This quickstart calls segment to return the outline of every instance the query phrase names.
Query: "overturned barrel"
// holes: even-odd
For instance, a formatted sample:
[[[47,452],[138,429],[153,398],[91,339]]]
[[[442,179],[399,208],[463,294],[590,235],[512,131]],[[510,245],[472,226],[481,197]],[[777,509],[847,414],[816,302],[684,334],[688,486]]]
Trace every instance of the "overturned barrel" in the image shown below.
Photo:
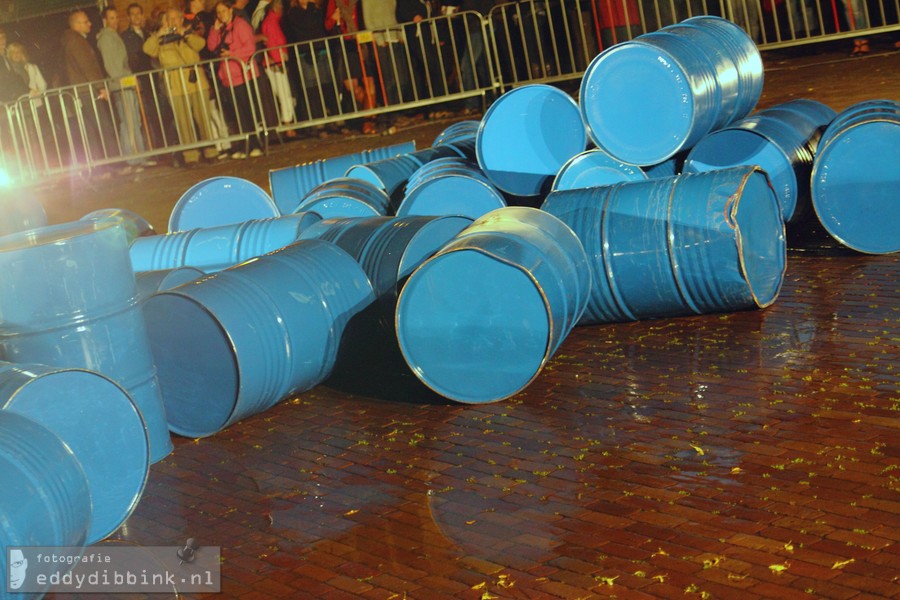
[[[367,180],[350,177],[342,177],[329,180],[311,190],[301,201],[297,208],[298,212],[304,211],[313,212],[326,219],[345,217],[363,217],[382,216],[387,214],[390,201],[386,193],[378,186]]]
[[[94,210],[80,218],[82,220],[112,218],[121,220],[129,243],[140,237],[153,236],[156,232],[151,223],[144,217],[132,211],[125,209],[113,208]]]
[[[149,469],[149,448],[146,429],[139,411],[125,390],[106,377],[86,370],[0,362],[0,408],[28,417],[56,434],[74,454],[84,470],[92,500],[91,525],[86,535],[86,543],[91,544],[102,540],[119,528],[136,507],[144,489]]]
[[[810,190],[809,183],[816,146],[820,133],[837,114],[822,103],[806,100],[788,102],[759,112],[712,133],[700,140],[689,153],[684,165],[684,173],[694,173],[743,165],[757,165],[766,172],[778,196],[784,222],[792,222],[796,216],[808,212]]]
[[[158,293],[145,301],[144,310],[172,432],[196,438],[211,435],[243,418],[268,409],[289,394],[308,389],[325,380],[334,365],[342,332],[350,319],[374,300],[371,284],[357,262],[334,244],[308,239],[224,271],[193,284]]]
[[[429,163],[423,166],[410,176],[404,197],[395,214],[399,217],[418,215],[456,215],[474,219],[494,210],[505,207],[506,203],[503,196],[476,165],[460,158],[443,158]]]
[[[0,357],[16,363],[37,363],[60,367],[84,368],[101,373],[125,388],[140,410],[149,434],[151,462],[164,458],[172,448],[143,316],[140,307],[123,227],[118,220],[105,219],[74,222],[0,237]]]
[[[383,190],[391,199],[393,205],[398,204],[404,186],[411,175],[422,166],[434,160],[449,157],[461,157],[461,152],[452,146],[446,145],[426,149],[390,158],[354,166],[347,171],[346,177],[364,180]]]
[[[178,267],[178,268],[159,270],[141,272],[135,274],[136,285],[139,298],[144,299],[157,292],[170,289],[205,276],[205,272],[199,269],[192,267]]]
[[[27,568],[8,560],[10,546],[85,546],[91,518],[91,498],[87,479],[80,464],[70,448],[53,432],[29,418],[10,411],[0,411],[0,481],[4,481],[3,492],[0,496],[0,549],[0,579],[3,583],[4,596],[8,586],[14,589],[21,587]]]
[[[209,228],[248,221],[278,217],[282,214],[267,192],[254,183],[242,178],[230,176],[217,176],[201,181],[185,191],[176,203],[170,215],[168,226],[169,232],[174,232]]]
[[[480,120],[463,120],[452,124],[445,128],[435,139],[432,143],[432,147],[443,145],[451,144],[471,138],[474,138],[477,134],[480,124]]]
[[[479,165],[493,184],[502,191],[519,196],[539,196],[562,166],[572,157],[584,151],[588,137],[577,104],[567,93],[548,85],[534,84],[520,87],[507,92],[494,102],[482,119],[476,139],[476,152]]]
[[[560,218],[576,232],[593,264],[593,286],[582,324],[633,320],[767,307],[777,298],[785,268],[786,241],[777,200],[764,173],[755,167],[737,167],[724,170],[589,189],[552,192],[547,198],[542,209]]]
[[[839,114],[826,129],[820,141],[812,173],[812,202],[818,219],[831,236],[848,247],[860,252],[874,254],[886,254],[900,251],[900,129],[900,103],[889,100],[873,100],[854,105]]]
[[[387,223],[394,221],[393,217],[377,216],[379,217],[358,217],[325,219],[307,230],[302,234],[300,239],[317,239],[333,243],[342,249],[358,261],[362,250],[374,234]]]
[[[754,42],[741,28],[729,21],[716,17],[702,16],[691,19],[607,48],[591,62],[583,77],[580,90],[580,107],[591,138],[596,145],[623,162],[641,165],[656,165],[692,146],[707,134],[749,114],[760,97],[763,81],[762,61]]]
[[[249,259],[278,249],[294,242],[305,229],[322,219],[317,213],[304,212],[280,217],[173,233],[134,240],[129,249],[130,258],[135,272],[164,270],[187,266],[194,267],[208,273],[218,271]]]
[[[581,244],[570,229],[550,214],[526,207],[508,207],[484,215],[413,272],[400,294],[396,311],[396,328],[400,348],[408,365],[423,383],[446,398],[468,403],[484,403],[502,400],[522,390],[536,377],[585,310],[591,287],[590,265]]]
[[[416,145],[414,140],[385,147],[369,149],[336,157],[328,158],[280,169],[269,170],[269,181],[273,199],[282,214],[290,214],[296,211],[299,203],[312,189],[328,180],[341,177],[353,166],[393,157],[415,151]]]
[[[649,178],[640,167],[619,161],[601,149],[592,149],[574,156],[561,167],[551,186],[551,191],[605,186],[625,181],[640,181]]]

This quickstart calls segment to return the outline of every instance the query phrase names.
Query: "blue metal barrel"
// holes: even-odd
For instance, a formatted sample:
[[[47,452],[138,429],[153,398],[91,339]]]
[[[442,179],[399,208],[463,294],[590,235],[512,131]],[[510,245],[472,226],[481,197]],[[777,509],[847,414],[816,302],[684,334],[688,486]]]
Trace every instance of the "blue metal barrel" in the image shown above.
[[[333,243],[349,254],[358,261],[361,252],[368,242],[371,236],[375,234],[382,226],[393,221],[393,217],[380,217],[358,217],[326,219],[307,230],[299,239],[317,239]]]
[[[211,276],[201,281],[156,294],[145,301],[144,308],[171,430],[184,436],[199,437],[211,435],[241,419],[269,408],[289,394],[300,392],[321,383],[332,370],[343,330],[350,319],[374,300],[371,285],[358,263],[336,245],[318,240],[305,240]]]
[[[604,186],[626,181],[634,181],[647,180],[647,176],[640,167],[619,161],[604,151],[598,148],[581,153],[573,157],[562,166],[552,184],[551,191]]]
[[[609,322],[765,307],[773,303],[781,287],[785,266],[786,243],[777,200],[765,174],[756,167],[738,167],[724,170],[589,189],[552,192],[547,198],[542,209],[560,218],[576,232],[592,261],[594,278],[591,296],[582,324]]]
[[[822,135],[812,173],[812,201],[815,212],[826,231],[839,242],[856,251],[873,254],[886,254],[900,251],[900,137],[900,103],[889,100],[873,100],[854,105],[839,113]]]
[[[92,500],[91,522],[85,540],[88,545],[102,540],[119,528],[136,507],[144,489],[149,469],[149,448],[146,427],[139,411],[125,390],[105,376],[86,370],[0,362],[0,408],[28,417],[56,434],[74,454],[84,470]]]
[[[524,207],[509,207],[484,215],[413,272],[399,296],[396,313],[396,328],[401,351],[410,368],[425,385],[443,396],[460,402],[483,403],[502,400],[522,390],[536,377],[585,310],[591,286],[590,265],[581,244],[569,228],[546,212]]]
[[[208,228],[254,220],[278,217],[281,213],[273,200],[261,187],[243,178],[228,176],[217,176],[202,181],[189,188],[177,201],[170,215],[168,226],[169,232],[174,232]]]
[[[763,79],[762,63],[756,46],[743,30],[729,21],[715,17],[697,17],[607,48],[593,60],[584,74],[580,90],[580,107],[591,138],[595,144],[623,162],[640,165],[658,164],[691,147],[706,134],[748,114],[759,100]]]
[[[129,251],[134,271],[141,272],[173,269],[186,266],[194,267],[208,273],[224,269],[254,257],[276,250],[296,241],[303,231],[322,219],[317,213],[304,212],[280,217],[246,222],[203,229],[199,229],[137,239],[131,245]]]
[[[766,172],[778,196],[784,222],[790,222],[806,211],[801,208],[809,203],[809,181],[819,129],[825,127],[836,114],[820,103],[805,101],[791,101],[742,119],[708,135],[698,142],[690,152],[684,164],[684,173],[695,173],[743,165],[757,165]]]
[[[108,218],[121,219],[129,243],[140,237],[153,236],[156,232],[151,223],[142,216],[132,211],[126,209],[111,208],[107,209],[100,209],[89,213],[80,218],[81,220],[98,219]]]
[[[369,238],[365,246],[355,256],[371,281],[376,297],[395,299],[399,291],[400,282],[453,238],[472,223],[472,219],[464,216],[407,216],[394,219],[378,228]]]
[[[342,177],[329,180],[310,191],[301,201],[297,208],[297,212],[304,211],[314,212],[324,218],[384,216],[388,212],[390,201],[387,195],[382,188],[368,180],[351,177]]]
[[[493,103],[481,121],[476,140],[477,159],[480,167],[496,187],[505,192],[519,196],[538,196],[566,162],[573,156],[586,150],[587,134],[577,105],[568,94],[552,86],[538,84],[522,86],[505,93]]]
[[[280,169],[269,170],[269,181],[273,199],[282,214],[290,214],[296,211],[299,201],[309,193],[312,189],[330,179],[341,177],[354,165],[371,162],[416,151],[416,144],[414,140],[385,147],[369,149],[354,153],[310,162]]]
[[[144,299],[157,292],[170,289],[205,276],[205,272],[199,269],[192,267],[178,267],[176,268],[141,272],[135,274],[136,285],[139,298]]]
[[[450,144],[476,136],[480,125],[480,120],[463,120],[450,125],[439,134],[432,143],[432,147],[443,145]]]
[[[5,598],[7,585],[22,586],[18,582],[28,571],[8,570],[8,548],[14,546],[84,546],[87,542],[92,508],[89,487],[84,471],[70,448],[53,432],[29,418],[10,411],[0,411],[0,481],[4,482],[0,500],[0,557],[0,579]]]
[[[398,217],[417,215],[456,215],[474,219],[494,210],[505,207],[506,203],[503,196],[476,165],[460,158],[444,158],[427,163],[410,176],[404,197],[396,211]]]
[[[84,368],[101,373],[125,388],[140,409],[149,433],[151,463],[164,458],[172,449],[145,324],[139,303],[124,230],[119,220],[107,219],[74,222],[0,237],[0,356],[11,362],[44,364],[60,367]]]

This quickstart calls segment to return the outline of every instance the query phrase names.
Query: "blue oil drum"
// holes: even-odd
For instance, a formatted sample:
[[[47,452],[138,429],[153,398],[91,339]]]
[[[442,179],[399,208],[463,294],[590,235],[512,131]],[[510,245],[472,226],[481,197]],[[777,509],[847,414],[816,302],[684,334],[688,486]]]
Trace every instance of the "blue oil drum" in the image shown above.
[[[328,180],[341,177],[353,166],[384,159],[416,151],[416,144],[414,140],[384,147],[369,149],[336,157],[329,158],[269,171],[269,182],[273,200],[282,214],[290,214],[296,211],[299,203],[312,189]]]
[[[596,148],[579,154],[573,157],[561,167],[552,184],[551,191],[605,186],[625,181],[645,181],[648,177],[640,167],[622,162],[614,158],[600,148]]]
[[[810,195],[809,181],[817,142],[820,134],[837,113],[817,101],[795,100],[764,110],[736,122],[701,139],[688,155],[683,168],[685,173],[694,173],[743,165],[757,165],[767,173],[778,196],[784,221],[791,222],[806,212],[802,207],[809,205]]]
[[[137,239],[130,246],[129,253],[135,273],[172,269],[188,266],[194,267],[208,273],[218,271],[257,256],[276,250],[296,241],[303,231],[322,219],[317,213],[307,212],[273,218],[174,233]]]
[[[550,85],[534,84],[520,87],[505,93],[493,103],[481,120],[476,140],[477,159],[480,167],[495,186],[504,192],[519,196],[539,196],[559,170],[570,158],[586,150],[587,134],[577,104],[568,94]]]
[[[140,237],[144,237],[156,235],[156,231],[152,225],[146,218],[132,211],[126,209],[112,208],[93,211],[83,216],[81,220],[110,218],[121,219],[129,243]]]
[[[456,215],[474,219],[494,210],[505,207],[506,202],[502,194],[489,180],[477,165],[461,158],[444,158],[427,163],[410,176],[405,195],[396,212],[398,217],[418,215]]]
[[[343,177],[329,180],[310,191],[301,201],[297,208],[298,212],[313,212],[325,219],[344,217],[363,217],[382,216],[387,214],[389,210],[390,199],[381,187],[368,180],[351,177]]]
[[[587,324],[738,310],[770,305],[778,296],[785,268],[786,244],[777,199],[764,173],[756,167],[736,167],[730,169],[588,189],[551,192],[542,209],[558,217],[576,232],[592,262],[594,279],[589,304],[580,323]]]
[[[539,373],[580,318],[587,303],[591,287],[591,269],[583,247],[571,229],[548,213],[528,207],[509,207],[490,212],[474,222],[415,270],[400,293],[396,310],[396,327],[401,353],[412,371],[424,384],[442,396],[464,403],[488,403],[508,398],[525,388]]]
[[[240,177],[226,176],[218,176],[209,178],[194,185],[184,192],[175,205],[170,215],[168,226],[169,232],[174,232],[209,228],[248,221],[279,217],[281,213],[275,203],[265,190],[254,183]]]
[[[23,577],[26,573],[8,571],[8,548],[15,546],[83,546],[87,544],[92,508],[90,490],[85,472],[70,448],[53,431],[29,418],[11,411],[0,411],[0,481],[5,482],[0,497],[0,552],[0,579],[3,583],[3,598],[7,597],[6,592],[7,584],[18,586],[16,576]]]
[[[89,545],[100,541],[118,529],[136,508],[145,486],[149,468],[149,446],[146,427],[139,411],[125,390],[108,378],[97,373],[81,369],[51,367],[32,364],[26,365],[0,362],[0,408],[25,416],[52,431],[72,451],[84,470],[92,500],[91,519],[85,542]]]
[[[716,17],[703,16],[692,18],[606,49],[591,62],[583,77],[580,90],[580,108],[592,142],[623,162],[644,166],[659,164],[694,145],[705,135],[749,114],[760,97],[763,81],[762,61],[754,42],[741,28],[729,21]]]
[[[900,251],[900,137],[900,103],[889,100],[873,100],[851,106],[836,117],[822,135],[812,173],[812,203],[819,220],[829,234],[845,246],[860,252],[872,254],[886,254]]]
[[[277,251],[223,271],[202,280],[153,295],[144,302],[144,310],[172,432],[195,438],[212,435],[241,419],[266,410],[290,394],[308,390],[326,379],[332,370],[343,331],[350,319],[375,300],[370,283],[358,262],[334,244],[318,240],[303,240]]]
[[[0,356],[11,362],[89,369],[107,376],[125,389],[139,408],[149,433],[151,463],[163,459],[172,448],[152,355],[129,256],[125,231],[119,219],[99,219],[73,222],[0,237]]]

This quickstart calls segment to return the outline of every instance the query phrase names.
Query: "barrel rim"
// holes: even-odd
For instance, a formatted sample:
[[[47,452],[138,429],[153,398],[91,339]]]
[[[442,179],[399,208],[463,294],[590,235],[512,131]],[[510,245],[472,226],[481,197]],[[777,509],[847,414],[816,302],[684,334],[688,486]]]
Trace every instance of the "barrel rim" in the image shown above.
[[[551,306],[544,290],[540,285],[533,273],[523,266],[482,248],[469,247],[447,248],[425,261],[414,270],[398,296],[394,316],[394,330],[396,339],[402,355],[409,365],[411,370],[426,387],[439,395],[464,404],[485,404],[497,402],[513,397],[529,386],[542,372],[545,365],[552,355],[551,341],[554,328],[554,321]],[[419,272],[428,267],[432,262],[450,254],[467,251],[481,254],[505,264],[523,273],[534,285],[544,306],[548,324],[547,333],[544,349],[539,366],[526,382],[513,392],[504,396],[481,401],[464,400],[447,395],[421,376],[408,359],[404,345],[401,340],[401,329],[399,325],[400,309],[404,296],[411,287],[409,284]]]
[[[900,252],[900,248],[886,251],[868,249],[857,240],[852,243],[833,229],[828,219],[823,219],[820,211],[818,195],[816,191],[819,187],[819,172],[826,156],[830,153],[831,148],[839,146],[833,142],[839,139],[845,132],[875,123],[888,123],[900,127],[900,114],[890,113],[891,118],[877,116],[873,118],[853,123],[845,127],[841,127],[839,133],[830,137],[824,146],[818,150],[811,174],[811,196],[813,209],[819,222],[833,238],[843,245],[860,253],[873,255],[892,254]],[[843,114],[839,112],[838,119]],[[849,112],[852,108],[843,112]]]
[[[0,253],[18,251],[43,246],[64,244],[73,241],[78,238],[116,227],[122,227],[120,220],[106,217],[95,219],[79,220],[31,229],[6,235],[0,237]]]
[[[181,291],[180,287],[164,291],[147,298],[147,302],[157,302],[159,298],[176,297],[194,305],[209,318],[222,335],[228,349],[235,374],[235,384],[229,413],[217,430],[207,432],[191,431],[174,424],[167,418],[167,423],[170,431],[180,436],[198,439],[212,436],[218,433],[230,424],[237,410],[241,387],[242,376],[238,356],[237,347],[231,334],[223,325],[221,321],[209,307],[194,297]]]
[[[77,372],[95,376],[115,386],[129,402],[140,422],[147,451],[142,468],[142,474],[135,494],[130,503],[119,517],[120,521],[114,528],[108,531],[98,533],[99,537],[94,541],[89,537],[85,537],[89,544],[104,539],[119,529],[124,522],[133,514],[139,504],[148,481],[151,464],[150,449],[150,434],[144,416],[134,400],[125,388],[109,377],[101,373],[82,368],[72,367],[61,367],[41,365],[47,367],[47,371],[40,373],[37,377],[41,377],[61,373]],[[0,411],[7,411],[15,413],[30,419],[29,415],[21,415],[11,405],[20,393],[26,393],[23,385],[14,392],[0,408]],[[90,533],[95,520],[91,518],[86,533]],[[68,443],[60,437],[63,444],[74,454]],[[90,491],[90,481],[85,471],[85,477]],[[94,499],[92,493],[91,500],[92,516]],[[84,468],[79,458],[79,464],[84,472]]]
[[[765,171],[757,166],[751,166],[742,177],[738,189],[738,193],[733,197],[734,201],[730,203],[730,207],[726,206],[729,222],[734,223],[735,240],[741,274],[746,282],[751,295],[758,308],[766,308],[776,301],[782,288],[787,267],[787,257],[786,244],[779,244],[779,256],[781,264],[781,271],[777,285],[771,293],[771,298],[765,301],[761,300],[751,280],[743,250],[742,237],[740,225],[736,218],[740,204],[744,199],[744,190],[754,175],[758,174],[762,175],[767,186],[771,192],[770,196],[775,205],[775,212],[779,216],[780,240],[785,240],[785,227],[784,220],[780,217],[781,213],[777,193]]]

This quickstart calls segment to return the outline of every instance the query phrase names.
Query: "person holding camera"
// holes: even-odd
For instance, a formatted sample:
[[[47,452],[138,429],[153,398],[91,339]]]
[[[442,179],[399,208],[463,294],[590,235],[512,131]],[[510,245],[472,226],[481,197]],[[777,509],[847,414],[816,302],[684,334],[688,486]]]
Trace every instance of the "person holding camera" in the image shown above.
[[[199,52],[205,45],[205,41],[185,24],[183,12],[174,8],[170,8],[161,15],[160,28],[145,40],[143,49],[146,54],[157,59],[165,71],[165,88],[174,112],[180,144],[191,144],[201,140],[212,140],[209,110],[209,83],[204,70],[199,64],[201,60]],[[199,164],[201,153],[199,149],[193,148],[182,152],[184,163],[189,166]],[[218,155],[214,145],[202,147],[202,155],[209,160]]]
[[[256,41],[252,27],[249,22],[241,18],[235,18],[234,0],[219,0],[216,5],[216,21],[208,34],[207,47],[217,56],[221,58],[217,71],[219,80],[229,93],[222,94],[226,110],[241,134],[247,134],[251,158],[262,155],[261,143],[256,132],[256,120],[261,119],[263,115],[257,115],[251,100],[251,88],[247,85],[256,81],[259,75],[259,69],[252,57],[256,49]],[[234,159],[243,159],[248,155],[238,150],[230,156]]]

